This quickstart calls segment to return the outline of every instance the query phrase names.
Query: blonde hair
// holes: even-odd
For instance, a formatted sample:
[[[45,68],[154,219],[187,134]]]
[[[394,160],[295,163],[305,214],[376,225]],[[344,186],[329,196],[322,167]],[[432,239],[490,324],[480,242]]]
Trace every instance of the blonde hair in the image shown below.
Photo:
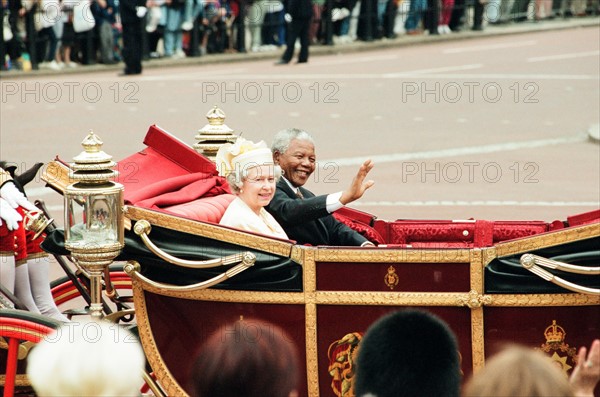
[[[487,361],[483,370],[472,377],[465,387],[463,397],[488,397],[505,396],[528,397],[573,397],[574,393],[570,387],[567,375],[562,371],[552,359],[539,351],[518,345],[511,345]]]
[[[28,357],[27,375],[38,396],[42,397],[59,396],[63,397],[120,396],[139,396],[140,388],[143,384],[142,372],[144,368],[145,358],[137,337],[120,325],[102,321],[98,322],[81,323],[75,322],[67,323],[44,338],[44,340],[34,347]]]

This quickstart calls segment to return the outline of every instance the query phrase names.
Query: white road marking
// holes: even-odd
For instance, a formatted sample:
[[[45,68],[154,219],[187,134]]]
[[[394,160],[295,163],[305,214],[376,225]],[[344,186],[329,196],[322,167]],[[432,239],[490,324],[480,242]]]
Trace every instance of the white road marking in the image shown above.
[[[319,161],[322,163],[333,163],[339,166],[353,166],[362,164],[365,160],[369,159],[373,160],[376,164],[404,161],[418,159],[426,159],[441,158],[492,153],[524,149],[527,149],[587,141],[588,138],[586,134],[580,134],[573,136],[538,140],[510,142],[487,145],[436,150],[407,153],[400,153],[366,156],[339,158]]]
[[[475,46],[465,47],[459,47],[447,49],[443,50],[442,53],[447,54],[453,54],[469,52],[485,51],[501,49],[513,48],[522,47],[536,45],[538,41],[530,40],[528,41],[516,42],[512,42],[493,44],[488,44]]]
[[[404,78],[410,77],[416,79],[422,79],[426,78],[431,79],[449,79],[490,80],[492,81],[497,80],[526,80],[530,81],[547,80],[553,80],[557,81],[562,80],[600,80],[600,75],[587,75],[583,74],[581,75],[559,74],[432,74],[422,75],[417,74],[413,75],[400,76]]]
[[[576,74],[499,74],[436,73],[431,69],[423,69],[415,71],[379,74],[374,73],[338,74],[334,76],[330,74],[282,74],[275,76],[271,74],[238,74],[229,75],[225,74],[210,76],[201,76],[179,75],[168,77],[172,81],[179,80],[188,83],[195,79],[202,80],[202,87],[214,89],[220,89],[222,84],[234,82],[247,81],[253,82],[260,81],[273,82],[275,87],[281,87],[290,82],[296,83],[307,80],[312,81],[316,80],[330,82],[334,81],[351,80],[397,79],[404,80],[409,79],[422,80],[445,79],[453,80],[462,79],[479,81],[484,80],[526,80],[530,81],[549,80],[591,80],[596,81],[600,80],[600,75]],[[230,84],[226,87],[230,89],[234,85]],[[456,67],[455,71],[466,66]],[[209,82],[206,77],[211,78]]]
[[[538,62],[558,60],[571,59],[580,58],[585,57],[596,56],[600,55],[600,51],[589,51],[585,52],[573,53],[553,55],[527,58],[527,62]]]
[[[545,207],[596,207],[600,206],[600,202],[588,201],[517,201],[509,200],[505,201],[487,200],[465,201],[458,200],[456,201],[448,200],[450,201],[374,201],[370,202],[364,201],[357,201],[351,204],[355,206],[365,207],[369,206],[384,207],[414,207],[419,206],[423,207],[466,206],[476,206],[481,207],[486,206],[490,207],[499,206],[522,206]]]
[[[464,65],[452,66],[436,68],[420,69],[409,71],[404,72],[390,73],[382,74],[382,78],[396,78],[411,75],[418,74],[437,73],[444,72],[459,71],[479,69],[483,67],[483,64],[468,64]]]
[[[344,57],[340,59],[330,59],[319,61],[311,61],[308,66],[321,66],[340,65],[344,65],[358,63],[363,63],[377,61],[395,60],[399,58],[399,55],[382,55],[380,56],[373,56],[357,58],[352,59],[347,57]]]

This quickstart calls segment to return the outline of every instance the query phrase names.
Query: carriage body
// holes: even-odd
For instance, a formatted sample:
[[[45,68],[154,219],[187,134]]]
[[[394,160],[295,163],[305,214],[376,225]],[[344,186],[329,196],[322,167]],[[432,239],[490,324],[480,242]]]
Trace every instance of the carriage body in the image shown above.
[[[190,175],[215,174],[212,163],[156,126],[152,126],[146,138],[147,149],[119,162],[121,172],[136,169],[135,178],[123,179],[126,191],[135,192],[158,185],[153,198],[139,195],[125,207],[125,216],[130,223],[125,248],[119,259],[138,262],[140,267],[131,271],[138,329],[147,357],[160,385],[168,395],[186,395],[192,355],[208,336],[221,325],[244,318],[256,318],[277,324],[291,335],[300,352],[303,372],[300,396],[352,396],[353,358],[360,346],[360,338],[369,325],[385,313],[406,307],[421,308],[437,314],[448,323],[458,337],[462,370],[465,377],[483,367],[486,358],[504,343],[515,342],[543,350],[555,359],[567,373],[576,363],[575,347],[587,345],[600,334],[600,300],[598,296],[565,289],[540,278],[521,266],[519,258],[527,253],[580,266],[597,266],[600,261],[600,211],[594,211],[561,221],[396,220],[385,221],[363,212],[347,209],[335,216],[380,245],[375,248],[306,246],[217,225],[218,219],[230,199],[229,194],[218,194],[185,202],[173,202],[173,192],[163,190],[165,178],[184,179]],[[210,288],[192,287],[223,273],[233,266],[202,269],[185,267],[159,256],[144,240],[149,240],[162,253],[185,260],[208,260],[249,251],[257,257],[254,265]],[[598,277],[565,274],[559,271],[558,275],[586,288],[600,288]],[[198,189],[212,192],[218,184],[213,181]],[[135,227],[145,221],[152,227],[140,233]]]
[[[307,247],[224,229],[220,226],[182,219],[161,213],[133,207],[127,209],[127,216],[134,222],[147,219],[153,226],[150,236],[157,245],[178,238],[181,245],[204,251],[200,256],[191,255],[190,250],[169,244],[170,252],[206,258],[248,250],[256,254],[258,259],[255,265],[222,285],[195,291],[180,291],[172,287],[187,285],[211,277],[170,264],[157,263],[150,252],[143,256],[139,255],[143,243],[130,236],[142,274],[162,285],[157,286],[134,278],[133,285],[137,322],[141,339],[155,374],[169,396],[186,394],[191,361],[189,353],[196,350],[205,339],[221,325],[243,318],[257,318],[277,324],[291,335],[300,352],[305,376],[300,396],[350,396],[348,390],[353,373],[352,360],[362,335],[369,325],[385,313],[405,307],[421,308],[435,313],[447,322],[457,336],[460,348],[461,368],[465,376],[483,367],[486,358],[504,343],[513,342],[541,349],[560,362],[565,372],[575,365],[575,349],[590,343],[599,333],[600,302],[598,296],[574,293],[522,272],[496,275],[523,253],[578,258],[570,263],[597,261],[600,238],[600,224],[596,222],[477,248],[369,248]],[[507,278],[519,279],[511,285]]]
[[[554,271],[555,275],[575,285],[570,290],[543,279],[521,266],[521,255],[531,254],[585,268],[600,264],[600,209],[559,221],[409,220],[382,221],[370,214],[350,209],[341,210],[336,217],[380,245],[372,247],[303,246],[289,240],[282,240],[218,225],[219,218],[232,196],[219,180],[213,163],[159,127],[151,126],[145,139],[146,149],[119,162],[120,181],[125,187],[125,247],[117,260],[127,262],[125,269],[131,277],[136,320],[141,342],[156,380],[166,395],[188,395],[192,357],[204,341],[220,326],[246,317],[272,322],[287,331],[298,348],[302,372],[299,396],[352,396],[353,361],[366,328],[384,314],[407,307],[425,309],[441,317],[457,335],[464,378],[482,368],[486,359],[505,343],[519,343],[546,351],[567,373],[576,364],[576,348],[588,344],[600,334],[600,296],[590,292],[600,288],[599,276]],[[45,180],[59,192],[68,184],[63,164],[55,162],[46,167]],[[243,268],[229,262],[221,266],[196,266],[200,263],[245,255],[256,257],[254,264]]]

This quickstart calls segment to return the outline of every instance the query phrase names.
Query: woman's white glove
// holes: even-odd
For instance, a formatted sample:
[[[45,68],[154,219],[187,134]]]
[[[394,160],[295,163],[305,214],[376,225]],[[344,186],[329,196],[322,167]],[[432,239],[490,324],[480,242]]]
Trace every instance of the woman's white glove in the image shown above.
[[[0,227],[3,219],[6,223],[8,230],[15,230],[19,228],[18,222],[22,221],[22,217],[7,201],[0,197]]]
[[[11,182],[4,184],[0,190],[0,197],[4,199],[12,208],[16,208],[20,206],[29,211],[40,211],[35,205],[28,201],[24,194]]]

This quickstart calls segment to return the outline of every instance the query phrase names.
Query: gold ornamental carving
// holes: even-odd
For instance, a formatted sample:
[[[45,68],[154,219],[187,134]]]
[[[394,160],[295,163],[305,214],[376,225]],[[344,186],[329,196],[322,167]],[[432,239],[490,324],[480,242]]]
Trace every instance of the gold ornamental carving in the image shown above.
[[[481,250],[482,252],[482,260],[484,268],[486,266],[493,260],[497,257],[496,248],[494,247],[489,247]]]
[[[337,305],[354,305],[375,306],[379,305],[390,306],[464,306],[463,302],[468,301],[470,297],[465,293],[450,293],[404,292],[373,292],[367,291],[361,292],[339,291],[316,291],[316,304]]]
[[[572,294],[499,294],[493,295],[493,301],[487,306],[506,307],[522,307],[529,306],[534,307],[557,306],[587,306],[600,305],[600,297],[574,293]]]
[[[319,397],[319,386],[318,363],[317,314],[317,308],[315,304],[310,303],[305,306],[305,319],[306,355],[307,377],[308,397]]]
[[[492,302],[492,295],[483,295],[472,289],[468,294],[461,296],[457,298],[457,304],[461,306],[466,306],[470,308],[470,309],[479,308],[485,305],[490,305]]]
[[[484,292],[483,262],[483,250],[476,249],[472,251],[470,267],[470,284],[471,292],[474,291],[480,294]]]
[[[366,250],[342,248],[318,248],[316,251],[315,261],[320,262],[383,263],[469,263],[471,260],[471,254],[469,249],[441,249],[437,250],[415,249],[394,249]]]
[[[471,313],[471,343],[472,359],[473,363],[472,368],[475,373],[484,367],[485,359],[485,348],[484,325],[484,307],[478,307],[476,308],[472,308]]]
[[[316,291],[316,276],[315,249],[309,249],[305,251],[303,267],[303,279],[304,289],[305,293],[310,293]]]

